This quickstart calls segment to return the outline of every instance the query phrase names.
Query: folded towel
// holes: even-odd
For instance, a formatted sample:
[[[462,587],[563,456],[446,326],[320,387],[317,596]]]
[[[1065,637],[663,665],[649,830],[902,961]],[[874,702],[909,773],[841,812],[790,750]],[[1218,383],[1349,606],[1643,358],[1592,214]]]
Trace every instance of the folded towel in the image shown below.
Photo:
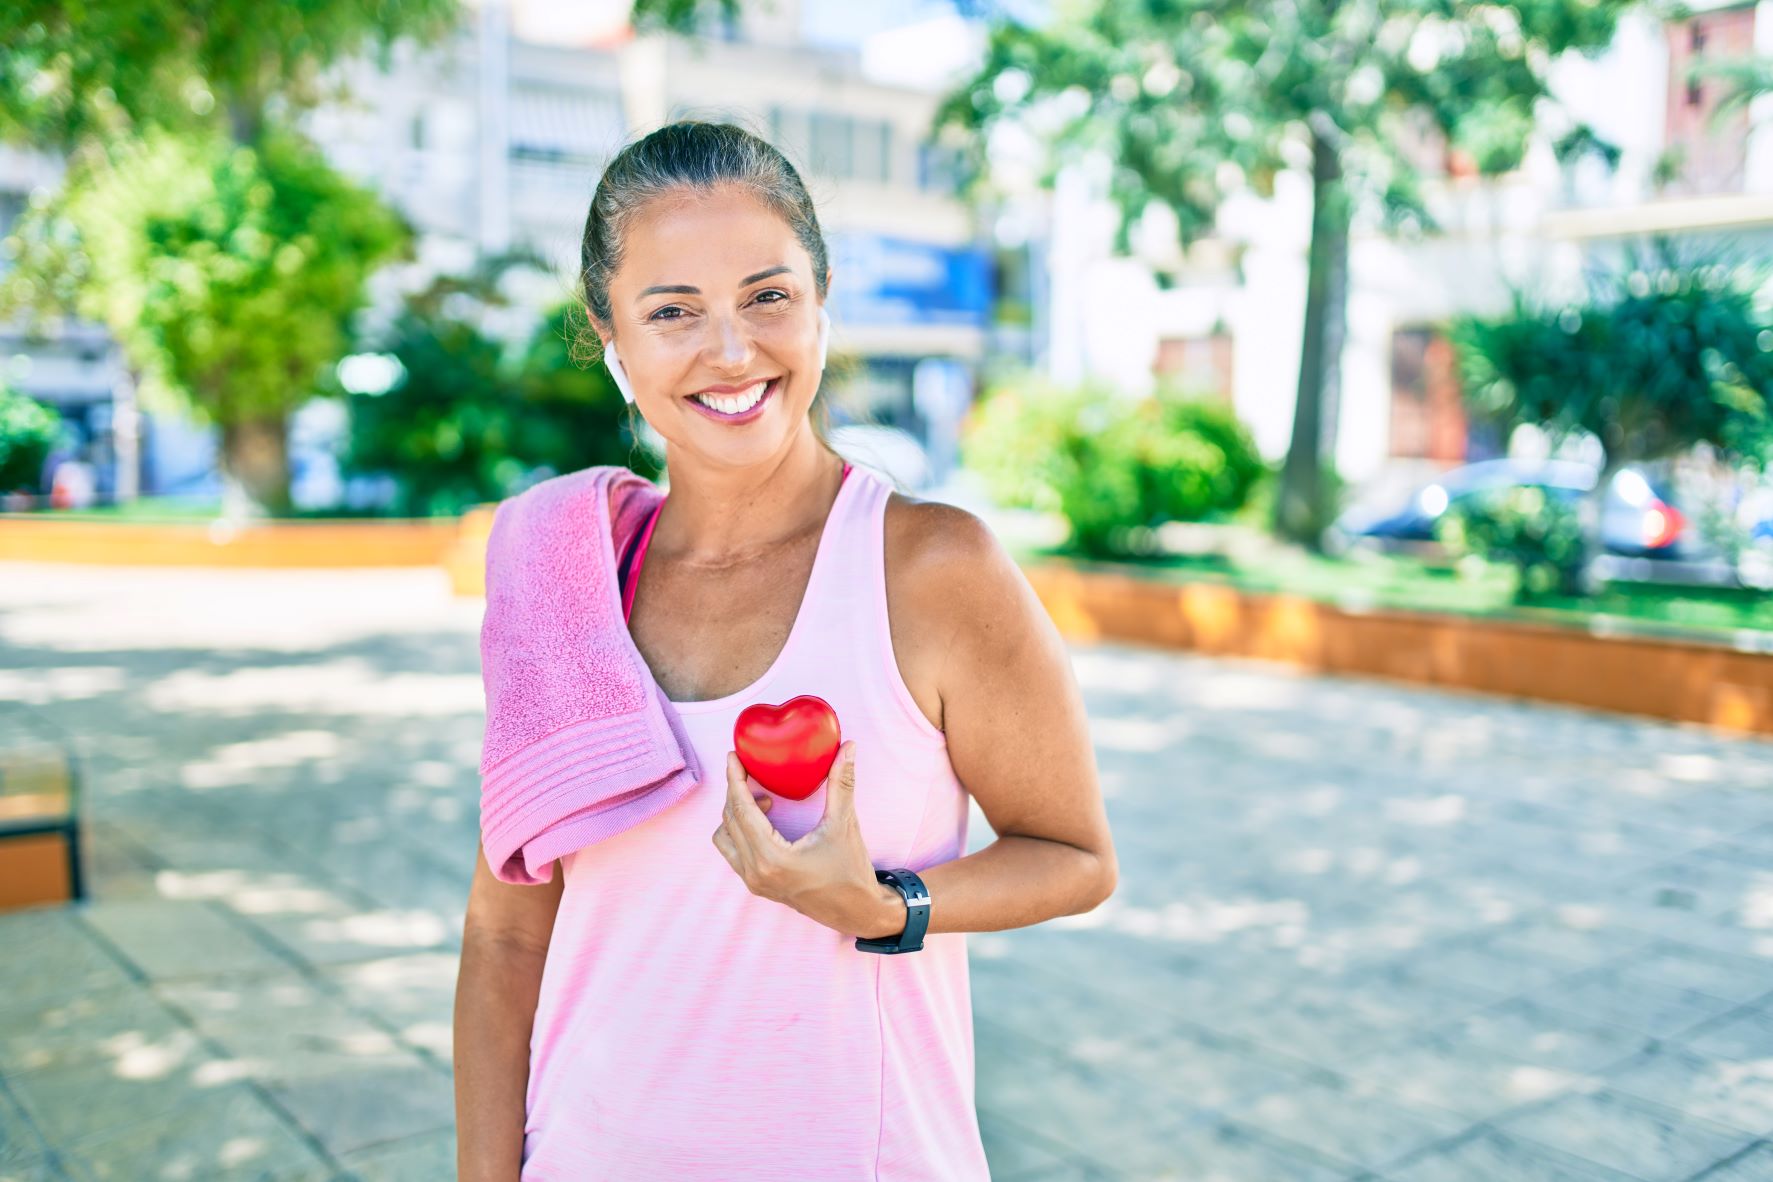
[[[487,544],[485,613],[479,637],[487,719],[480,766],[482,840],[489,865],[500,881],[532,885],[551,882],[553,860],[647,820],[683,798],[701,778],[701,769],[675,709],[657,683],[627,630],[616,570],[618,548],[643,524],[665,493],[621,465],[601,465],[549,478],[498,504]]]

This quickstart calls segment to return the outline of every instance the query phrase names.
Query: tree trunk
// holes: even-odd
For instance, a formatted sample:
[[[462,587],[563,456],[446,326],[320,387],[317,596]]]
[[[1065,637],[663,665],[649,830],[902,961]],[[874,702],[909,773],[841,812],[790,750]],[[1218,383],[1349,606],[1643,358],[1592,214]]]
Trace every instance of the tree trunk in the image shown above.
[[[1348,284],[1349,205],[1343,188],[1339,147],[1320,129],[1313,132],[1313,203],[1302,350],[1291,439],[1275,504],[1274,526],[1280,535],[1317,551],[1334,511],[1325,465],[1325,456],[1333,456],[1339,401],[1341,358],[1345,333]]]
[[[258,510],[273,515],[287,515],[291,509],[286,415],[276,414],[249,418],[221,425],[222,466],[225,479]]]

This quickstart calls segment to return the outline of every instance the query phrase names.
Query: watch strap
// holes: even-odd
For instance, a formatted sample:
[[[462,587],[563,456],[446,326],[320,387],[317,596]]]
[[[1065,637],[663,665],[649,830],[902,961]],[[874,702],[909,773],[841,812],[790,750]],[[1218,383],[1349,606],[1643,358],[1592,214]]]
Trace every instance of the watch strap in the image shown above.
[[[927,930],[931,903],[928,890],[920,876],[908,868],[875,869],[876,880],[894,887],[905,900],[907,908],[907,922],[899,936],[882,939],[857,938],[856,944],[858,950],[888,954],[906,953],[920,950]]]

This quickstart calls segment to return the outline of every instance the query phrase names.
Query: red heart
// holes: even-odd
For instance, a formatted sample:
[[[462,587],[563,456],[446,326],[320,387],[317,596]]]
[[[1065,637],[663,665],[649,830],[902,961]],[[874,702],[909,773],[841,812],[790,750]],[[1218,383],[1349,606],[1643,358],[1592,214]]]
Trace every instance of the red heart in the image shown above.
[[[755,703],[742,710],[735,721],[733,736],[734,748],[747,772],[773,794],[802,801],[813,793],[825,779],[840,747],[841,736],[837,714],[827,702],[814,695],[802,694],[779,705]]]

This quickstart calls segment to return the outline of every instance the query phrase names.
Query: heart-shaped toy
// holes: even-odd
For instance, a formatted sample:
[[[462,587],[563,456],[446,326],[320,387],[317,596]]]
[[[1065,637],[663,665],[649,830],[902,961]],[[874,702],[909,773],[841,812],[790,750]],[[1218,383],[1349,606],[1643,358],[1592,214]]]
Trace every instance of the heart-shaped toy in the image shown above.
[[[811,795],[826,778],[840,746],[841,734],[836,711],[817,695],[802,694],[779,705],[756,703],[742,709],[734,724],[733,745],[746,771],[773,794],[802,801]]]

